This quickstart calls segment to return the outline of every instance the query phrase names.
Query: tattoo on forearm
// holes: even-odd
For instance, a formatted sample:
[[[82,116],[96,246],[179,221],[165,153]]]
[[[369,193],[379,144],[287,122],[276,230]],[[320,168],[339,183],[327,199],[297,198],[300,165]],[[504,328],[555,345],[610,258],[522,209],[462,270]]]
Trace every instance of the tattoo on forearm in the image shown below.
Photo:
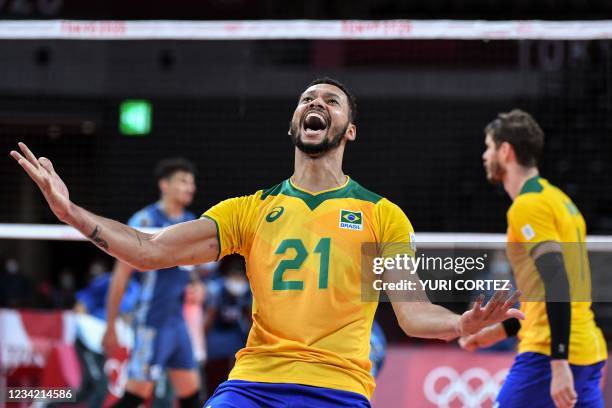
[[[107,241],[101,238],[100,233],[101,229],[97,224],[93,231],[88,237],[91,240],[97,245],[103,249],[108,251],[108,245]]]

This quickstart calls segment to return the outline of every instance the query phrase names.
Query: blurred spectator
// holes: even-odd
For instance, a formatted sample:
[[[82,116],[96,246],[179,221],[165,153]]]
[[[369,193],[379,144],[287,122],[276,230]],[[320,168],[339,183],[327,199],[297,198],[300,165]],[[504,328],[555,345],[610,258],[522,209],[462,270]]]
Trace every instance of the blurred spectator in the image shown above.
[[[101,407],[107,395],[107,378],[104,371],[105,357],[102,350],[101,343],[102,334],[105,329],[107,292],[111,281],[111,273],[104,270],[104,265],[94,260],[89,269],[89,273],[91,280],[90,285],[76,293],[76,303],[74,309],[79,315],[87,315],[91,317],[77,317],[77,337],[75,343],[75,348],[80,361],[82,376],[81,384],[76,393],[76,403],[84,402],[90,407]],[[140,285],[136,279],[130,279],[120,305],[120,311],[122,315],[132,312],[137,302],[140,290]]]
[[[44,280],[36,283],[35,294],[35,301],[33,304],[34,307],[45,309],[50,309],[54,308],[54,298],[55,290],[53,286],[50,282]]]
[[[95,259],[97,260],[92,261],[89,267],[88,274],[88,278],[90,283],[91,282],[96,278],[102,275],[108,271],[109,270],[108,266],[105,262],[100,259]]]
[[[243,257],[235,255],[224,257],[219,263],[219,275],[209,281],[207,287],[206,310],[207,354],[206,373],[207,389],[212,392],[221,382],[225,381],[235,361],[235,353],[245,346],[247,337],[251,326],[251,310],[252,298],[246,274],[246,268]]]
[[[386,355],[387,341],[384,333],[381,327],[376,320],[374,320],[371,332],[370,343],[370,352],[369,357],[372,363],[371,372],[372,376],[376,378],[383,366],[385,359]]]
[[[208,397],[205,379],[206,343],[204,329],[204,304],[206,292],[206,287],[202,282],[198,271],[194,268],[191,274],[191,282],[186,286],[184,304],[184,316],[188,331],[191,339],[194,356],[199,368],[200,376],[200,397],[204,402]]]
[[[63,267],[60,272],[58,282],[59,287],[54,293],[53,297],[54,307],[62,309],[68,309],[73,307],[75,303],[75,280],[73,271],[67,267]]]
[[[0,287],[0,307],[17,308],[30,306],[32,298],[32,284],[28,278],[22,274],[18,261],[13,258],[8,258],[4,263],[4,267],[0,278],[2,283]]]

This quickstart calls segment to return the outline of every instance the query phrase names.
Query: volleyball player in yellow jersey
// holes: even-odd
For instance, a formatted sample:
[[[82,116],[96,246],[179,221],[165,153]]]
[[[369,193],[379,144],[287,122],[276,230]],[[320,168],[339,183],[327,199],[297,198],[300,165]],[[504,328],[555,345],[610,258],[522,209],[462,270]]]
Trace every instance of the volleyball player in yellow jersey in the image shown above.
[[[604,407],[599,385],[603,365],[607,357],[606,345],[600,329],[596,326],[590,302],[591,278],[585,242],[586,230],[584,219],[570,198],[539,175],[537,161],[543,147],[544,135],[538,124],[527,112],[515,110],[500,115],[485,128],[486,150],[483,155],[488,180],[494,183],[501,183],[514,202],[508,211],[507,252],[518,287],[523,293],[521,308],[527,318],[522,322],[511,320],[489,327],[474,335],[460,339],[460,344],[469,350],[490,345],[510,335],[519,334],[518,355],[497,398],[500,407]]]
[[[50,206],[60,220],[74,226],[103,250],[141,270],[158,269],[175,265],[203,263],[233,252],[244,254],[253,295],[253,324],[246,347],[237,354],[237,361],[228,381],[221,385],[204,407],[367,407],[374,388],[368,357],[370,332],[377,303],[361,301],[361,249],[363,243],[388,243],[401,245],[382,245],[382,255],[391,257],[400,251],[410,254],[412,226],[399,207],[362,187],[342,172],[342,161],[345,145],[356,138],[354,99],[342,84],[331,78],[312,82],[300,97],[291,122],[290,135],[295,145],[295,168],[292,176],[275,187],[247,196],[226,200],[207,211],[201,219],[169,227],[156,234],[142,233],[117,222],[94,215],[70,202],[66,187],[45,157],[38,159],[21,143],[22,154],[12,151],[12,155],[40,187]],[[392,302],[401,328],[411,336],[449,339],[475,332],[488,325],[512,317],[522,318],[522,312],[511,308],[517,297],[498,292],[485,307],[477,301],[473,308],[460,316],[428,302]],[[385,278],[392,281],[398,270],[385,271]]]

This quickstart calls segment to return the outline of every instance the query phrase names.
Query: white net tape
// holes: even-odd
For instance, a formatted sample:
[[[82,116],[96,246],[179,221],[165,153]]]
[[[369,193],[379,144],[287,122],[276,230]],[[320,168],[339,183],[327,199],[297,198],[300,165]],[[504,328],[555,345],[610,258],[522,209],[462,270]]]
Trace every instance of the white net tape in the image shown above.
[[[433,233],[423,232],[416,235],[417,246],[423,248],[446,248],[451,247],[465,249],[505,249],[506,239],[505,234],[477,233]],[[75,229],[69,226],[63,225],[39,224],[0,224],[0,239],[54,240],[79,241],[86,241],[87,239]],[[592,235],[587,237],[587,248],[591,251],[612,251],[612,236],[596,236]],[[142,231],[153,233],[160,229],[154,228],[141,228]]]
[[[229,21],[175,21],[165,20],[143,21],[86,21],[64,20],[21,20],[0,22],[0,39],[56,39],[89,40],[241,40],[322,39],[332,40],[401,39],[453,39],[476,40],[509,40],[528,39],[551,40],[587,40],[612,38],[612,20],[580,21],[507,21],[457,20],[285,20]]]

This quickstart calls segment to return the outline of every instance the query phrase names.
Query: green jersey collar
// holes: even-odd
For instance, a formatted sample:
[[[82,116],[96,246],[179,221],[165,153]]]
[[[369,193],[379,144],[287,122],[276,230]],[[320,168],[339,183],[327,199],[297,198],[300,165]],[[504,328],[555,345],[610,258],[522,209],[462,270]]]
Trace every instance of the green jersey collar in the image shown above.
[[[537,175],[533,177],[526,180],[521,189],[519,193],[519,195],[521,195],[527,193],[537,193],[542,191],[543,189],[542,183],[540,182],[541,178],[539,175]]]

